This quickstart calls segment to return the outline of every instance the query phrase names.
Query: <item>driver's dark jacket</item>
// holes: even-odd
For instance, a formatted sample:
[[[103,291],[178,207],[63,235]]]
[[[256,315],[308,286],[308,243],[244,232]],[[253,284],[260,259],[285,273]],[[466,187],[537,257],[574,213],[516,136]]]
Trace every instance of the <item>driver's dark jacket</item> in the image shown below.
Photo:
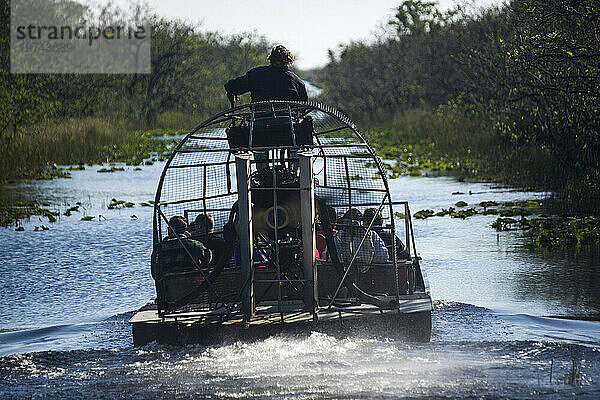
[[[225,88],[228,93],[232,95],[240,95],[250,91],[252,102],[271,100],[304,101],[308,101],[308,98],[305,86],[301,79],[287,67],[281,67],[270,65],[257,67],[248,71],[245,75],[229,81],[225,84]]]

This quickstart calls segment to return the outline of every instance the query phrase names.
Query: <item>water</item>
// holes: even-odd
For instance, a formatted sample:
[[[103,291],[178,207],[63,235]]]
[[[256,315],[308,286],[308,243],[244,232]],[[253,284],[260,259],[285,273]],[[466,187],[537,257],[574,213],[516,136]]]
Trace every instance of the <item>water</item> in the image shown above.
[[[106,210],[112,197],[138,203],[152,200],[162,165],[158,163],[142,170],[97,174],[98,167],[73,172],[73,179],[0,187],[0,198],[35,198],[63,210],[80,201],[82,212],[50,224],[35,217],[23,224],[25,232],[0,228],[0,398],[291,398],[567,398],[600,398],[600,322],[558,319],[547,316],[596,316],[600,314],[600,261],[596,251],[574,257],[570,254],[534,252],[523,248],[523,239],[515,232],[496,233],[490,226],[495,217],[479,215],[463,220],[446,217],[415,221],[416,244],[423,258],[435,301],[432,343],[412,344],[366,334],[346,337],[315,332],[303,335],[282,335],[247,343],[233,342],[211,347],[197,346],[176,347],[152,344],[136,349],[131,344],[131,330],[127,322],[134,310],[154,296],[154,285],[149,273],[151,233],[151,209],[137,205],[132,209]],[[544,194],[520,192],[488,184],[459,182],[451,178],[403,177],[391,182],[394,200],[409,199],[413,212],[423,208],[444,209],[461,199],[473,205],[486,200],[505,201],[538,198]],[[50,225],[50,231],[33,232],[34,225]],[[95,216],[93,221],[80,221],[83,215]]]

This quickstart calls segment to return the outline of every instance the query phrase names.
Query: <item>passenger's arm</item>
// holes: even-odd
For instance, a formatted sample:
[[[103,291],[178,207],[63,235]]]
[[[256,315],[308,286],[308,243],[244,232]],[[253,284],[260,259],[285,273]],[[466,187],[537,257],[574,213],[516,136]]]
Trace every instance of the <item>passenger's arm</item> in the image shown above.
[[[373,259],[373,263],[384,263],[389,261],[389,254],[384,242],[376,232],[372,231],[371,236],[374,248],[375,253]]]

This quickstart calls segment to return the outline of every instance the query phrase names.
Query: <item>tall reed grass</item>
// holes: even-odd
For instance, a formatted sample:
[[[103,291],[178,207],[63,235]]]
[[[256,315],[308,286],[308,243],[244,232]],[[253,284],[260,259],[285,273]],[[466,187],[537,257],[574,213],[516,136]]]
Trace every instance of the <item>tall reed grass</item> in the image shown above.
[[[136,131],[155,129],[184,132],[190,130],[204,120],[206,116],[177,112],[166,112],[159,114],[155,125],[149,126],[138,121],[115,117],[109,118],[94,117],[73,119],[47,123],[43,125],[23,129],[17,136],[13,136],[0,138],[0,180],[6,180],[27,177],[35,177],[38,171],[48,165],[67,165],[83,163],[99,163],[106,162],[106,146],[126,144],[135,145],[135,141],[142,141],[140,137],[132,133]]]
[[[559,187],[557,180],[560,175],[561,169],[550,153],[532,145],[522,144],[518,145],[498,135],[490,119],[480,114],[466,114],[448,106],[437,109],[423,108],[410,109],[390,116],[379,116],[375,118],[363,119],[362,124],[368,128],[364,132],[377,148],[412,146],[416,157],[435,159],[446,159],[459,166],[459,173],[505,182],[517,186],[549,187],[554,188]]]
[[[115,119],[95,118],[73,119],[26,129],[16,137],[6,137],[0,140],[0,179],[9,179],[25,177],[44,166],[51,164],[74,164],[86,162],[101,162],[102,147],[109,144],[122,142],[125,138],[125,133],[136,128],[126,121]]]

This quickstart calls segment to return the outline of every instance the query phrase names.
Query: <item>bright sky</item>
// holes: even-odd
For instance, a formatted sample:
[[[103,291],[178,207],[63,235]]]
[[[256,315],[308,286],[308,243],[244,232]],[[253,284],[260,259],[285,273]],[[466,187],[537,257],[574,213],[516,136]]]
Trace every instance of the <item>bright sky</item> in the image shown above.
[[[149,0],[150,6],[161,15],[169,17],[177,17],[190,22],[200,22],[205,30],[218,31],[225,33],[254,32],[265,36],[269,41],[287,46],[296,58],[296,65],[304,70],[326,64],[328,49],[334,49],[341,43],[347,43],[353,40],[370,39],[393,13],[393,9],[400,4],[402,0]],[[483,6],[502,3],[502,0],[471,0],[475,4]],[[454,4],[455,0],[439,0],[440,8],[445,9]]]

